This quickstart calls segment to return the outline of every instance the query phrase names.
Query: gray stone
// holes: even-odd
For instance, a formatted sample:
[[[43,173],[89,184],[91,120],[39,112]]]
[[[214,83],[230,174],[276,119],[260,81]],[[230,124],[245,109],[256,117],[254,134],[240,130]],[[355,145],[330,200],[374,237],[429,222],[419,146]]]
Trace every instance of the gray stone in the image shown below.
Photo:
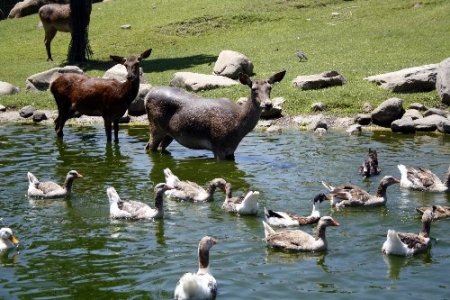
[[[424,92],[431,91],[435,89],[438,64],[431,64],[410,68],[408,68],[393,72],[377,75],[364,78],[364,79],[375,83],[385,89],[394,92],[404,93],[417,92]]]
[[[282,116],[282,107],[281,107],[285,100],[283,97],[277,97],[270,100],[270,105],[268,102],[262,103],[261,104],[262,111],[260,117],[262,119],[266,120],[278,118]],[[237,100],[237,104],[241,105],[245,103],[248,99],[247,97],[242,97]]]
[[[5,112],[6,111],[6,107],[0,104],[0,112]]]
[[[448,120],[443,120],[437,124],[437,130],[442,133],[449,134],[450,134],[450,120],[446,119]]]
[[[102,78],[107,79],[115,79],[122,82],[126,81],[127,73],[126,67],[124,65],[120,64],[116,64],[105,72]],[[144,73],[142,68],[141,67],[139,71],[140,75],[140,83],[143,84],[148,82],[144,76]]]
[[[450,105],[450,58],[447,58],[439,64],[439,66],[436,79],[436,89],[439,96],[443,104]]]
[[[408,116],[405,117],[405,116],[400,119],[396,120],[391,123],[391,130],[394,132],[398,132],[407,134],[411,133],[415,133],[415,131],[416,131],[414,122],[412,118]]]
[[[314,131],[314,133],[319,135],[321,136],[326,134],[327,133],[327,129],[320,127],[318,129],[317,127]]]
[[[435,114],[438,115],[445,117],[447,117],[449,114],[449,112],[441,109],[435,108],[431,108],[427,110],[423,113],[424,118],[425,117]]]
[[[63,73],[74,73],[81,74],[85,73],[78,67],[76,66],[67,66],[63,67],[58,67],[39,73],[35,74],[31,76],[26,79],[26,89],[33,91],[43,91],[48,90],[50,83],[58,76]]]
[[[48,119],[45,113],[46,112],[39,111],[35,111],[32,116],[32,120],[35,122],[40,122]]]
[[[31,117],[36,110],[33,106],[29,105],[24,107],[19,111],[19,115],[24,118],[28,118]]]
[[[420,103],[414,103],[410,104],[408,108],[411,109],[415,109],[419,111],[426,111],[428,108],[424,105]]]
[[[325,110],[325,105],[321,102],[316,102],[311,105],[311,110],[314,112],[321,112]]]
[[[138,94],[134,100],[131,103],[128,108],[128,114],[132,116],[140,116],[145,114],[146,113],[145,108],[145,97],[152,87],[150,84],[140,84],[140,86]]]
[[[320,119],[314,124],[313,129],[315,131],[320,128],[327,130],[328,130],[329,125],[328,125],[327,121],[323,119]]]
[[[384,127],[391,127],[391,123],[395,120],[400,119],[403,115],[405,111],[402,106],[403,100],[399,98],[391,98],[386,100],[377,107],[371,114],[372,122],[377,125]]]
[[[353,124],[347,128],[346,131],[348,133],[351,135],[352,134],[360,134],[362,131],[362,126],[359,124]]]
[[[297,76],[292,82],[293,86],[302,89],[300,90],[304,90],[319,89],[334,86],[339,86],[345,84],[345,78],[340,74],[336,71],[328,71],[320,74],[301,76]]]
[[[243,73],[249,75],[249,76],[253,75],[253,70],[254,66],[250,59],[243,54],[235,51],[229,50],[224,50],[220,52],[220,53],[216,62],[214,66],[213,72],[215,75],[224,76],[233,79],[237,79],[239,73]]]
[[[373,107],[371,103],[369,102],[365,102],[362,106],[362,112],[367,113],[371,113],[369,112],[373,111]]]
[[[432,131],[436,130],[438,125],[442,122],[445,124],[450,120],[446,118],[438,115],[433,114],[433,115],[428,116],[421,119],[413,120],[414,124],[417,131]]]
[[[173,78],[170,83],[170,86],[173,86],[183,88],[189,91],[193,91],[208,90],[223,87],[227,87],[238,84],[238,82],[224,76],[212,75],[208,75],[196,73],[188,72],[176,72]]]
[[[123,29],[131,29],[131,25],[129,24],[123,24],[125,25],[121,25],[120,28]]]
[[[369,125],[372,121],[371,115],[369,114],[358,114],[356,118],[355,117],[355,122],[360,125],[364,126]]]
[[[414,109],[407,109],[402,117],[402,118],[409,117],[413,120],[419,119],[424,117],[423,116],[418,110]]]
[[[6,95],[10,95],[19,93],[20,89],[17,87],[7,82],[0,81],[0,96]]]

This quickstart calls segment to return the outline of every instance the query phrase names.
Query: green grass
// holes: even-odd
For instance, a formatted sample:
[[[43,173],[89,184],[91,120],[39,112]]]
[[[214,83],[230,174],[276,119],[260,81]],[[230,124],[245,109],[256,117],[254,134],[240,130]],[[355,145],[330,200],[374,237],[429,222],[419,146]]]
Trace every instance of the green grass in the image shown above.
[[[272,97],[281,96],[285,98],[284,111],[289,115],[309,113],[311,104],[318,101],[325,103],[329,113],[336,115],[351,115],[359,112],[363,103],[368,102],[375,106],[390,97],[399,97],[405,100],[405,106],[413,102],[420,102],[430,106],[440,106],[440,101],[435,91],[427,93],[395,94],[386,91],[362,79],[368,76],[425,64],[438,63],[449,56],[450,42],[448,35],[450,28],[450,0],[422,0],[420,8],[414,8],[417,0],[357,0],[353,1],[333,0],[226,0],[222,1],[204,0],[112,0],[95,4],[91,15],[90,40],[94,55],[92,62],[82,67],[90,76],[100,76],[113,64],[109,59],[109,54],[124,55],[141,52],[149,47],[153,48],[153,54],[142,64],[146,76],[153,85],[167,85],[176,71],[189,71],[211,74],[216,59],[221,50],[229,49],[241,52],[249,57],[254,64],[255,77],[264,78],[283,69],[288,70],[285,79],[273,89]],[[38,15],[32,15],[24,18],[0,21],[0,79],[19,86],[22,90],[20,94],[0,98],[0,103],[10,108],[18,108],[31,104],[39,108],[56,109],[51,93],[35,93],[25,92],[25,79],[32,74],[46,70],[52,67],[64,65],[70,36],[65,33],[58,33],[52,44],[53,62],[47,62],[43,41],[44,31],[37,27]],[[291,82],[296,76],[320,73],[329,70],[337,70],[348,80],[344,86],[312,91],[301,91],[293,87]],[[248,94],[247,87],[239,86],[202,92],[203,96],[236,98]],[[294,54],[298,48],[308,54],[308,62],[300,63]],[[122,24],[131,24],[131,30],[119,29]],[[338,16],[332,16],[332,12],[339,12]]]

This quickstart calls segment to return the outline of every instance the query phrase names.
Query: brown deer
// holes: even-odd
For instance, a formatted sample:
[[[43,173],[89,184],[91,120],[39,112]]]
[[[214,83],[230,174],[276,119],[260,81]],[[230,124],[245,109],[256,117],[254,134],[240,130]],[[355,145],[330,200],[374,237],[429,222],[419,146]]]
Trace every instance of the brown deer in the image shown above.
[[[285,74],[285,70],[275,74],[266,80],[251,80],[249,76],[242,73],[238,76],[241,83],[251,88],[251,95],[245,103],[240,105],[228,99],[208,99],[199,97],[177,88],[167,87],[160,87],[152,89],[145,98],[145,105],[148,117],[150,130],[150,139],[146,147],[152,151],[164,151],[174,139],[185,147],[193,149],[205,149],[213,151],[215,159],[234,159],[234,153],[240,142],[257,124],[262,110],[261,104],[270,103],[270,94],[273,83],[282,81]]]
[[[111,59],[125,66],[127,70],[127,79],[123,82],[113,79],[92,78],[85,75],[72,73],[65,73],[56,78],[50,85],[50,89],[54,96],[58,110],[58,116],[55,120],[55,130],[58,137],[63,138],[63,128],[65,123],[69,118],[73,117],[75,112],[91,116],[103,116],[105,129],[108,143],[111,141],[112,122],[114,125],[114,134],[115,142],[118,143],[119,120],[123,115],[132,101],[136,98],[139,88],[139,69],[140,61],[148,57],[151,53],[152,49],[148,49],[138,56],[133,55],[127,58],[110,55]]]
[[[39,9],[38,13],[44,29],[45,33],[45,37],[44,41],[48,57],[47,61],[52,61],[51,48],[51,43],[53,39],[56,35],[57,31],[64,32],[72,32],[70,4],[59,4],[53,3],[44,5]],[[88,6],[89,16],[92,9],[92,4],[88,2],[89,8]]]

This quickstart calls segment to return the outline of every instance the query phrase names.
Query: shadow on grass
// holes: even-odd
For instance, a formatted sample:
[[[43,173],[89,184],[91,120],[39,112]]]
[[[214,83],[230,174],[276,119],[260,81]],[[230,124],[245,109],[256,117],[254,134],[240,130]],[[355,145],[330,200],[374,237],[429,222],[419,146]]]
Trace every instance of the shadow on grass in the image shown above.
[[[207,64],[211,64],[217,60],[217,56],[200,54],[191,56],[172,58],[167,58],[151,59],[151,57],[141,63],[144,72],[156,72],[154,73],[163,72],[169,70],[181,70],[190,68],[197,65]]]

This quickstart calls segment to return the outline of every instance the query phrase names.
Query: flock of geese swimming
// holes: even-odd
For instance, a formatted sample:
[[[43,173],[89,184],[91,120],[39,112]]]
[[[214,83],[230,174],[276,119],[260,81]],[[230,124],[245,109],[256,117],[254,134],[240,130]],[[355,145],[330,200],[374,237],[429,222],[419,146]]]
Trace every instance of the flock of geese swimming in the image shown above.
[[[315,196],[312,202],[312,210],[310,216],[301,216],[286,212],[272,210],[265,208],[263,225],[266,244],[272,247],[290,251],[322,251],[327,249],[325,231],[327,226],[339,226],[338,222],[329,216],[321,216],[317,205],[324,201],[328,201],[337,209],[349,207],[373,207],[385,205],[387,200],[386,193],[389,186],[399,183],[401,187],[419,191],[438,192],[448,191],[450,184],[450,166],[443,182],[427,168],[397,165],[401,175],[400,179],[390,176],[384,176],[380,181],[376,194],[371,194],[357,186],[348,184],[335,187],[325,182],[321,183],[328,190],[328,194],[321,193]],[[226,195],[221,209],[231,213],[257,215],[259,208],[258,201],[259,191],[250,191],[239,196],[233,196],[231,184],[222,178],[215,178],[208,183],[206,189],[193,182],[181,180],[168,169],[164,169],[165,182],[155,185],[154,208],[142,202],[122,200],[114,187],[108,187],[106,191],[110,206],[110,217],[118,219],[154,219],[163,218],[164,214],[163,202],[165,198],[193,202],[206,202],[211,200],[215,190],[221,190]],[[435,206],[416,208],[422,215],[422,230],[418,233],[407,233],[388,230],[386,240],[382,246],[382,253],[389,255],[409,256],[425,251],[430,245],[430,229],[432,221],[450,217],[450,206]],[[199,268],[197,272],[184,274],[177,283],[174,293],[175,299],[215,299],[217,292],[217,282],[209,271],[209,250],[218,242],[214,237],[206,236],[200,240],[198,247],[198,258]],[[40,181],[32,173],[27,172],[29,184],[27,195],[33,199],[42,199],[65,198],[71,194],[74,180],[83,176],[76,171],[72,170],[67,173],[65,181],[62,185],[49,181]],[[380,171],[376,151],[370,150],[359,171],[364,176],[378,175]],[[19,241],[10,228],[0,228],[0,253],[17,248]],[[276,231],[271,227],[295,227],[317,223],[316,234],[312,235],[302,230],[285,228]]]

